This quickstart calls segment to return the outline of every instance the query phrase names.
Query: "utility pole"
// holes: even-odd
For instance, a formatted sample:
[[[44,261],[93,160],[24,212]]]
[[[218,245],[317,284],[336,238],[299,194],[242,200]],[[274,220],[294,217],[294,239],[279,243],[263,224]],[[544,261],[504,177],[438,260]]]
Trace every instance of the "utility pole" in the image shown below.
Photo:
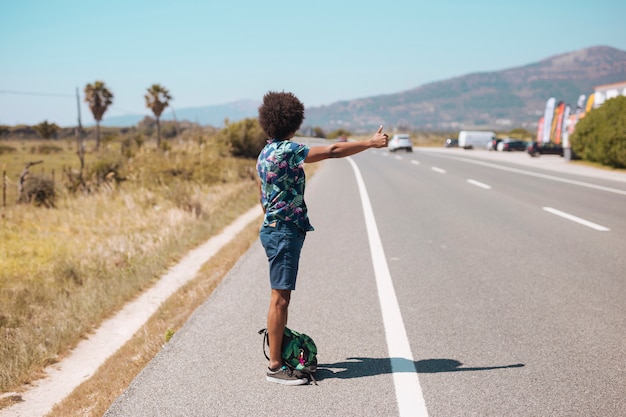
[[[84,167],[84,147],[82,130],[81,113],[79,91],[77,86],[76,88],[77,112],[78,122],[78,126],[76,130],[77,148],[77,153],[79,157],[81,164],[80,174],[82,179],[82,174]]]

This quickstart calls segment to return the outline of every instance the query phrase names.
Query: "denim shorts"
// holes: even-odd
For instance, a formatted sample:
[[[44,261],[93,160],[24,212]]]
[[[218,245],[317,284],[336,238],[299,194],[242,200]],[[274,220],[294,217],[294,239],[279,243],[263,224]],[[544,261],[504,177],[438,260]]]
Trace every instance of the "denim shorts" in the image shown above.
[[[260,239],[266,253],[269,262],[270,282],[272,289],[287,290],[295,290],[298,269],[301,250],[305,239],[306,233],[296,225],[290,222],[282,222],[278,221],[262,227],[260,231]]]

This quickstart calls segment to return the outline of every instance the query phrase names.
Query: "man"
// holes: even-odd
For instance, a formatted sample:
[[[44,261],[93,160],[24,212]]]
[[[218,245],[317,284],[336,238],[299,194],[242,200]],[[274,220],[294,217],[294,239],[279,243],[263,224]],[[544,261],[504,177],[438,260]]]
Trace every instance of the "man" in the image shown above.
[[[289,141],[299,129],[304,118],[304,106],[296,96],[291,93],[268,92],[264,97],[263,103],[259,109],[259,121],[266,134],[270,138],[257,159],[257,170],[259,177],[260,199],[265,215],[260,237],[268,258],[270,273],[271,295],[267,318],[270,356],[266,377],[267,381],[288,385],[297,385],[306,384],[308,380],[295,373],[283,364],[281,353],[282,339],[287,320],[291,291],[295,290],[300,254],[307,232],[314,230],[309,221],[304,195],[306,179],[302,164],[317,162],[331,158],[343,158],[373,148],[387,147],[388,135],[382,132],[382,125],[370,139],[356,142],[338,142],[330,145],[311,147]]]

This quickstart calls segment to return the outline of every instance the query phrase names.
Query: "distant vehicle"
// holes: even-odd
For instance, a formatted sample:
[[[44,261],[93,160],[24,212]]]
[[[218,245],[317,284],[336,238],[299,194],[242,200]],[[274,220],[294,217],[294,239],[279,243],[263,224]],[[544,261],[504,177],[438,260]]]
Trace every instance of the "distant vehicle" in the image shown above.
[[[560,155],[562,158],[564,154],[563,151],[563,147],[559,144],[551,142],[543,143],[533,142],[528,145],[527,150],[528,154],[532,157],[536,157],[543,154],[547,154]]]
[[[458,147],[458,140],[456,139],[449,138],[446,140],[445,147]]]
[[[400,149],[406,150],[408,152],[413,152],[413,147],[412,140],[408,134],[395,134],[388,142],[388,148],[390,152],[394,152]]]
[[[347,142],[348,140],[347,136],[343,135],[342,135],[337,138],[337,142]]]
[[[527,149],[528,143],[524,141],[520,140],[512,139],[508,138],[501,141],[497,144],[497,151],[524,151]]]
[[[489,141],[493,140],[496,136],[494,132],[490,131],[459,131],[458,141],[459,147],[466,149],[480,148],[485,149]]]
[[[486,146],[488,151],[495,151],[499,149],[497,147],[500,142],[502,142],[502,139],[494,138],[488,142]]]

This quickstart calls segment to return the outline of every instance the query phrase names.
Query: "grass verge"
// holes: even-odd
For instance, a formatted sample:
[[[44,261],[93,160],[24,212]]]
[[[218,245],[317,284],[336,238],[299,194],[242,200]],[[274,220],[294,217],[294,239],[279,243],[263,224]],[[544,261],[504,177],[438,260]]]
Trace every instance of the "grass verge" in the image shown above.
[[[252,222],[217,254],[203,266],[197,277],[182,288],[166,301],[145,325],[124,347],[106,361],[93,376],[79,387],[63,401],[55,406],[47,417],[76,416],[102,416],[114,401],[128,386],[135,377],[159,351],[167,341],[187,320],[190,316],[211,294],[215,288],[243,254],[258,237],[258,222]]]
[[[84,336],[159,278],[166,269],[191,249],[212,236],[258,202],[258,192],[254,176],[254,161],[228,157],[219,152],[217,143],[182,142],[166,153],[145,147],[136,150],[132,157],[121,156],[115,147],[90,157],[93,170],[118,168],[124,182],[110,182],[89,194],[71,193],[59,186],[59,196],[53,209],[38,208],[30,204],[12,204],[2,208],[0,221],[0,392],[15,391],[40,376],[45,367],[56,362]],[[47,175],[51,167],[58,173],[71,156],[71,147],[55,144],[55,153],[43,153],[41,146],[28,147],[20,143],[11,154],[0,155],[0,164],[7,172],[15,192],[16,178],[26,161],[43,160],[48,168],[45,174],[33,171],[31,175]]]

